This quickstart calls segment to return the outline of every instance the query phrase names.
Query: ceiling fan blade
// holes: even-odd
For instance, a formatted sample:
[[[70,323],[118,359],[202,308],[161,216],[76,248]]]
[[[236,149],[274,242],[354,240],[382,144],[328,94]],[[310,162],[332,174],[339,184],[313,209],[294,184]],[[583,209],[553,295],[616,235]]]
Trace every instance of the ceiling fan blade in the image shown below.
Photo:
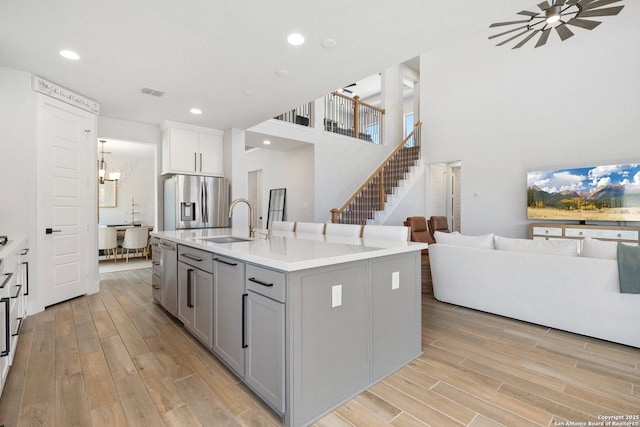
[[[564,5],[566,0],[555,0],[553,4],[554,8],[556,6],[562,6]]]
[[[528,29],[526,29],[526,30],[519,33],[503,41],[496,45],[497,46],[501,46],[523,35],[532,30]]]
[[[530,21],[528,20],[521,20],[519,21],[510,21],[506,22],[494,23],[490,25],[490,28],[508,25],[523,23],[526,23]]]
[[[589,30],[593,30],[596,27],[602,23],[599,21],[594,21],[577,18],[573,18],[566,22],[567,25],[571,25],[585,29]]]
[[[573,4],[579,4],[580,7],[583,7],[597,0],[582,0],[574,1],[576,0],[571,0]]]
[[[511,30],[510,30],[497,34],[487,37],[490,39],[496,38],[512,32],[520,30],[529,27],[526,25],[524,26],[518,27]]]
[[[524,10],[517,13],[520,15],[522,15],[534,17],[540,14],[536,12],[526,11],[528,10]]]
[[[569,0],[565,3],[568,5],[573,5],[577,4],[580,0]]]
[[[545,45],[549,37],[551,29],[549,27],[548,29],[542,30],[542,33],[536,44],[536,48]]]
[[[583,11],[579,12],[575,17],[591,17],[610,16],[617,15],[625,6],[617,6],[617,7],[598,9]]]
[[[529,35],[513,47],[512,49],[516,49],[521,47],[525,44],[539,32],[541,31],[539,30],[535,30]]]
[[[584,5],[580,4],[583,11],[584,11],[600,7],[619,2],[620,0],[596,0]]]
[[[556,25],[555,29],[562,41],[566,40],[566,39],[571,37],[575,34],[568,28],[567,28],[565,24],[562,24],[557,26]]]
[[[549,1],[545,1],[541,3],[540,3],[537,5],[540,9],[544,11],[552,6],[547,2]]]

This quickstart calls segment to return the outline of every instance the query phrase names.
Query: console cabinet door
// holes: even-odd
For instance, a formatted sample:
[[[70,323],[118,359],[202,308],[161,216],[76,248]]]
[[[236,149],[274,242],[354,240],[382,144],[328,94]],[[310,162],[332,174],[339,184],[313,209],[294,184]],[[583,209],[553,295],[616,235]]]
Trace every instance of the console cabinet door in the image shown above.
[[[284,374],[285,362],[284,354],[285,348],[284,332],[285,324],[285,313],[284,304],[258,294],[252,291],[247,291],[246,320],[247,324],[246,337],[246,370],[245,379],[252,388],[275,409],[281,413],[285,411],[284,394],[284,386],[285,378]]]
[[[244,280],[245,264],[237,260],[214,255],[214,294],[213,298],[214,314],[213,352],[230,366],[239,376],[244,376],[243,321],[245,307],[244,295]]]
[[[178,317],[187,329],[193,330],[194,326],[194,319],[195,307],[193,303],[193,284],[192,284],[194,268],[185,263],[179,262],[178,265]]]
[[[212,274],[205,271],[200,270],[182,262],[178,262],[178,318],[183,322],[184,326],[188,329],[202,342],[210,348],[212,344],[213,318],[213,279]]]

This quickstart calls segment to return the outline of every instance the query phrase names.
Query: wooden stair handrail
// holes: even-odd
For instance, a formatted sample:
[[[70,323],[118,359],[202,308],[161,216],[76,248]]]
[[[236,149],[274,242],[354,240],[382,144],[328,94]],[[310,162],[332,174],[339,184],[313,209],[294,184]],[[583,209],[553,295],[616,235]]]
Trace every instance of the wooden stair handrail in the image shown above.
[[[377,111],[381,113],[381,114],[385,114],[385,110],[386,109],[377,107],[359,100],[359,96],[352,97],[344,95],[338,92],[332,92],[331,94],[345,99],[351,101],[360,105],[363,105],[367,107]]]
[[[414,126],[413,130],[382,162],[375,170],[342,206],[338,209],[331,209],[331,222],[334,223],[338,222],[338,217],[375,178],[395,155],[401,150],[410,138],[414,136],[418,129],[422,126],[422,122],[418,121]],[[380,206],[384,205],[384,176],[381,177],[380,187],[382,190],[380,194]]]

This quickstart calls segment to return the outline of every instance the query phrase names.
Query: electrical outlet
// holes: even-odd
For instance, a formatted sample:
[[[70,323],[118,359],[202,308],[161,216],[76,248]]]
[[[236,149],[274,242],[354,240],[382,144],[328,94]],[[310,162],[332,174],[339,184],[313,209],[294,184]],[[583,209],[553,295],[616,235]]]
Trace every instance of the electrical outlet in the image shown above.
[[[400,283],[399,272],[397,271],[392,273],[392,290],[399,289]]]
[[[332,286],[332,308],[338,307],[342,305],[342,285],[341,284]]]

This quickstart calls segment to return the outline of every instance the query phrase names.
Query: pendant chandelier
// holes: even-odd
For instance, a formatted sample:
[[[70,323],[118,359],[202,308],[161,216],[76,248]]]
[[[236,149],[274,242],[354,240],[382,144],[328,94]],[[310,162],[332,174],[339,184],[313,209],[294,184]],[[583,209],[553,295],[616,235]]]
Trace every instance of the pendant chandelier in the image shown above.
[[[98,162],[98,180],[99,184],[103,184],[107,181],[118,181],[120,177],[120,172],[110,172],[108,180],[106,177],[107,175],[107,165],[104,159],[104,153],[105,155],[104,146],[107,140],[100,140],[101,146],[101,158]],[[106,154],[112,154],[107,152]]]

